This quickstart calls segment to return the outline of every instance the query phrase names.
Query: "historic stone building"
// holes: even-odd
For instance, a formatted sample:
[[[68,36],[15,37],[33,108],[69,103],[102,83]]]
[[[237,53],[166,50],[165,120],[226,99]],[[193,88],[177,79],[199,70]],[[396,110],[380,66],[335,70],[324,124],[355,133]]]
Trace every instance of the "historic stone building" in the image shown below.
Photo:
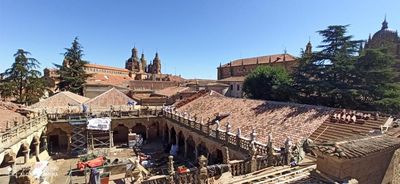
[[[400,59],[400,38],[398,34],[397,30],[395,30],[389,29],[387,20],[386,19],[382,22],[382,26],[380,30],[378,31],[371,37],[371,34],[368,39],[368,40],[365,45],[365,48],[374,48],[372,49],[379,48],[385,48],[389,50],[387,51],[395,57],[395,58]]]
[[[159,57],[158,52],[155,55],[155,57],[152,62],[148,65],[144,55],[144,53],[143,52],[139,61],[138,52],[138,51],[136,47],[135,46],[132,50],[132,56],[126,61],[125,65],[125,69],[129,70],[129,75],[133,78],[137,79],[138,80],[147,79],[148,77],[147,73],[148,74],[161,74],[161,61]]]
[[[242,85],[244,81],[246,75],[252,71],[259,66],[277,66],[282,67],[291,72],[297,65],[297,61],[296,57],[286,53],[282,54],[279,54],[263,56],[248,58],[244,58],[235,60],[223,65],[220,65],[217,69],[218,82],[220,82],[229,85],[229,88],[225,96],[235,97],[239,97],[238,98],[242,97]],[[311,44],[306,46],[310,46],[309,51],[311,51]]]

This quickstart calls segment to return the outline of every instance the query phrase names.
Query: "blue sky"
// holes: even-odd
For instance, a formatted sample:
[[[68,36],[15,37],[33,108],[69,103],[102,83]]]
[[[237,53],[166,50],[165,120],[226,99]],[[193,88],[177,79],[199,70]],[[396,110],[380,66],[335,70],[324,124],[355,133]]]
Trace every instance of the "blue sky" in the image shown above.
[[[344,24],[350,24],[349,32],[358,39],[367,39],[369,34],[379,30],[385,14],[392,29],[400,29],[400,0],[365,0],[361,1],[338,0],[334,1],[304,0],[299,1],[287,0],[200,0],[196,1],[180,0],[145,0],[141,1],[125,0],[112,1],[108,0],[56,0],[0,0],[0,71],[2,72],[13,63],[13,55],[18,49],[22,48],[32,53],[32,57],[40,61],[43,67],[53,67],[52,63],[62,63],[64,48],[69,47],[74,37],[78,36],[85,52],[84,59],[88,60],[93,63],[121,67],[130,56],[132,47],[136,45],[140,52],[144,52],[148,61],[154,58],[155,51],[159,52],[163,67],[162,73],[180,74],[186,78],[216,78],[216,67],[221,63],[225,63],[238,58],[281,53],[286,49],[289,54],[298,55],[310,38],[313,46],[319,45],[320,38],[316,31],[325,28],[329,25]]]

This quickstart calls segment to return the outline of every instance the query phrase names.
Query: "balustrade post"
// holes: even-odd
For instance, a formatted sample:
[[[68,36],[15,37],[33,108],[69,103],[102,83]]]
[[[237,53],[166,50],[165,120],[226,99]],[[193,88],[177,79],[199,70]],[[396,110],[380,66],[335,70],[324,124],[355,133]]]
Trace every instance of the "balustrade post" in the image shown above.
[[[242,147],[240,146],[241,138],[241,131],[240,126],[237,130],[236,139],[236,144],[238,147],[238,148]]]
[[[292,157],[292,142],[290,138],[291,137],[287,137],[286,141],[285,142],[285,161],[286,163],[284,164],[289,165]]]
[[[251,141],[251,142],[255,142],[256,140],[257,132],[256,134],[256,129],[254,128],[252,128],[252,131],[250,135]]]
[[[227,122],[226,127],[226,134],[225,132],[226,136],[225,134],[226,139],[225,142],[226,140],[226,145],[230,144],[229,143],[229,134],[231,130],[231,127],[230,122]]]
[[[219,126],[220,128],[219,122],[217,122],[216,131],[215,129],[216,133],[216,139],[219,140]]]
[[[255,142],[251,142],[250,147],[250,172],[253,172],[257,171],[257,150],[255,146]]]

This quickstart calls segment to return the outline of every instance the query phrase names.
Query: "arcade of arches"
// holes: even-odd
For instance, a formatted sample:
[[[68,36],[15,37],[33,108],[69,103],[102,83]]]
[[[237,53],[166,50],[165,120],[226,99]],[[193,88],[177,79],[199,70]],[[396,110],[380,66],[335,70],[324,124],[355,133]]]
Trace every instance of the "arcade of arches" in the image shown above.
[[[226,156],[226,152],[223,147],[224,145],[209,139],[190,130],[180,126],[163,118],[157,117],[155,118],[147,118],[123,119],[113,120],[111,124],[112,138],[114,146],[123,146],[128,144],[128,135],[130,132],[140,134],[146,142],[161,141],[166,145],[164,146],[178,145],[178,155],[189,159],[190,160],[196,160],[201,154],[208,158],[209,164],[222,163]],[[71,144],[72,126],[67,123],[53,123],[48,125],[48,129],[47,133],[49,150],[51,152],[61,152],[68,153],[71,148]],[[234,159],[243,159],[247,156],[240,152],[232,150],[229,150],[229,158]]]

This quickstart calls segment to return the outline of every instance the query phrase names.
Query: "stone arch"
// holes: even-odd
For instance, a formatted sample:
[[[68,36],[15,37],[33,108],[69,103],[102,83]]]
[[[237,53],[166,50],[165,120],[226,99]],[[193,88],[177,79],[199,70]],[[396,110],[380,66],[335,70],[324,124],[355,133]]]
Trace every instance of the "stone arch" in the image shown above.
[[[163,132],[164,131],[163,135],[164,137],[163,138],[165,142],[168,142],[169,137],[168,139],[169,133],[169,128],[167,124],[165,123],[164,128]]]
[[[68,143],[69,145],[67,133],[60,128],[56,128],[49,132],[48,133],[48,145],[50,153],[64,152],[64,153],[68,151]]]
[[[27,162],[29,158],[28,159],[29,155],[29,144],[27,143],[23,143],[21,144],[16,156],[17,158],[19,157],[23,157],[23,162],[21,163],[19,159],[18,160],[17,162],[19,162],[18,164],[23,164]]]
[[[6,167],[8,166],[12,166],[16,161],[16,154],[14,152],[10,151],[10,152],[5,153],[2,161],[0,164],[0,168]]]
[[[120,146],[126,144],[124,145],[128,145],[128,140],[129,128],[122,124],[118,124],[113,130],[113,137],[114,145]]]
[[[136,125],[132,127],[132,133],[140,134],[143,138],[145,141],[147,137],[147,127],[145,126],[141,123],[137,123]]]
[[[171,142],[171,144],[176,144],[176,131],[174,127],[172,126],[170,130]]]
[[[181,131],[179,131],[178,136],[178,154],[182,156],[184,155],[185,149],[185,137],[183,132]]]
[[[160,122],[153,122],[152,124],[148,126],[148,138],[151,140],[153,140],[159,137],[160,136],[159,123]]]
[[[197,146],[197,150],[198,154],[196,155],[200,156],[202,155],[206,157],[207,159],[209,155],[209,151],[206,144],[202,141],[203,142],[200,142]]]
[[[190,135],[189,135],[186,140],[187,148],[188,154],[187,152],[187,157],[188,159],[193,161],[197,159],[196,156],[195,149],[196,151],[195,147],[196,149],[196,144],[192,136]]]
[[[217,164],[221,164],[223,163],[224,155],[222,150],[218,148],[217,148],[215,149],[214,150],[210,155],[209,162],[210,165]]]
[[[39,136],[34,136],[32,139],[32,140],[29,145],[30,152],[29,154],[30,158],[31,158],[37,154],[40,154],[35,152],[39,151],[40,150],[36,150],[36,146],[39,145],[40,141],[41,140],[37,137]]]

